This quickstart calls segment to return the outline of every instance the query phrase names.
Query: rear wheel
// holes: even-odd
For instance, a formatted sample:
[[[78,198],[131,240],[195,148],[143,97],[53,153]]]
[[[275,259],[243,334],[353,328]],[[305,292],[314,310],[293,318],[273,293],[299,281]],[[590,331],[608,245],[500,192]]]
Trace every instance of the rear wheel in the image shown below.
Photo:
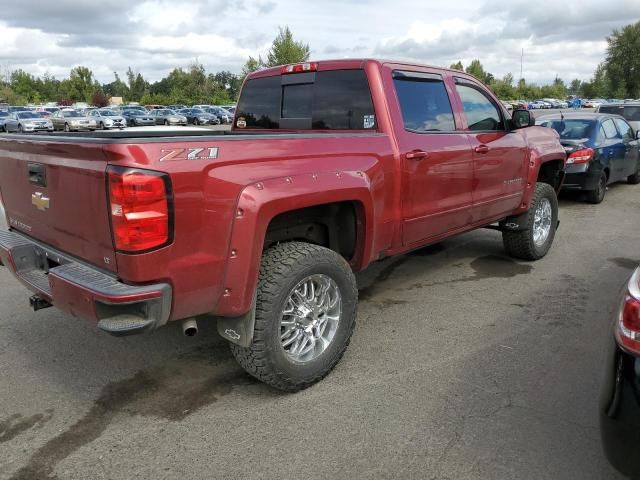
[[[349,343],[355,324],[358,294],[354,275],[348,263],[338,253],[323,247],[302,242],[287,242],[270,247],[263,255],[257,290],[255,326],[252,344],[247,348],[231,343],[231,349],[237,361],[250,374],[273,387],[286,391],[298,391],[316,383],[329,373],[341,358]]]
[[[545,256],[552,244],[554,239],[558,221],[558,203],[556,193],[551,185],[544,183],[537,183],[532,197],[524,228],[519,231],[503,231],[503,244],[508,254],[513,257],[526,260],[537,260]]]
[[[636,172],[633,174],[627,177],[627,181],[628,183],[633,185],[640,184],[640,160],[639,160]]]
[[[606,194],[607,184],[607,177],[606,172],[602,171],[595,189],[587,192],[587,199],[590,203],[597,204],[601,203],[604,199]]]

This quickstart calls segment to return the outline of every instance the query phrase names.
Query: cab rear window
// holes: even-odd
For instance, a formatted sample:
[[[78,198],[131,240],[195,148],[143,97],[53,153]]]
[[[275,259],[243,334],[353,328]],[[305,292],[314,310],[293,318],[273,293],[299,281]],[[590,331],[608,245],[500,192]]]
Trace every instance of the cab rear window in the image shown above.
[[[330,71],[294,74],[253,79],[246,82],[239,100],[235,126],[240,129],[299,129],[344,130],[368,130],[376,128],[376,120],[368,82],[364,70],[337,70]]]

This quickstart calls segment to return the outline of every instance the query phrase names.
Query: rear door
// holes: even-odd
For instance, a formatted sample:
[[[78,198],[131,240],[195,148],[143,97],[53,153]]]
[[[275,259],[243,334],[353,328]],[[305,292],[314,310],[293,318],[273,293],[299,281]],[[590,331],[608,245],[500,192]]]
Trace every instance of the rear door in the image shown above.
[[[491,221],[511,213],[519,206],[524,192],[528,158],[526,142],[519,132],[508,130],[507,119],[502,109],[481,85],[466,78],[455,77],[455,86],[473,153],[474,177],[472,219],[473,223]]]
[[[419,244],[429,239],[466,228],[470,224],[471,193],[473,181],[473,159],[467,134],[458,130],[444,78],[435,70],[423,69],[416,71],[399,69],[392,72],[393,81],[400,111],[397,115],[405,128],[398,128],[398,141],[401,154],[403,186],[402,200],[403,220],[403,241],[405,245]]]
[[[602,126],[606,140],[610,171],[609,174],[609,182],[615,182],[625,178],[625,165],[626,149],[622,138],[612,118],[608,118],[602,122]]]
[[[7,140],[0,140],[0,190],[10,227],[46,244],[108,270],[116,271],[115,259],[110,229],[105,174],[107,163],[100,145],[84,143],[67,143],[42,140]]]

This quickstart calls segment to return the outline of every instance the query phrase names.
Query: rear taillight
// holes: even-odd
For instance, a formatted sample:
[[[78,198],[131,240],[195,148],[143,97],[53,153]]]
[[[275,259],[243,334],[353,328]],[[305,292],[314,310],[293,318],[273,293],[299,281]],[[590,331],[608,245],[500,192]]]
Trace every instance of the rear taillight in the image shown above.
[[[281,69],[281,74],[301,73],[308,72],[316,72],[318,67],[317,63],[303,63],[301,64],[296,64],[283,66]]]
[[[626,349],[636,354],[640,354],[640,269],[638,269],[631,278],[620,309],[619,316],[616,328],[616,337],[619,344]]]
[[[116,250],[129,253],[138,253],[163,246],[171,242],[172,236],[172,204],[170,179],[166,174],[136,169],[123,169],[116,167],[108,167],[108,185],[113,241]]]
[[[594,150],[591,148],[583,148],[585,149],[580,149],[573,152],[568,156],[566,164],[577,164],[586,163],[590,162],[593,158],[594,154]]]

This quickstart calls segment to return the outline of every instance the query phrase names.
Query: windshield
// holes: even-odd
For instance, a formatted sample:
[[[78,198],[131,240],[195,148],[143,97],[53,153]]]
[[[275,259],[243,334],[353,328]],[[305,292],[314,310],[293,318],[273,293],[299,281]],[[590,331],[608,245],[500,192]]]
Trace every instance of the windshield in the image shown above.
[[[116,116],[118,115],[114,112],[110,110],[100,110],[99,112],[101,116]]]
[[[200,109],[192,109],[191,112],[193,114],[205,114],[206,112]]]
[[[17,114],[18,118],[23,119],[39,119],[43,118],[40,114],[33,112],[18,112]]]
[[[175,114],[172,110],[164,109],[159,111],[159,115],[175,115]]]
[[[8,112],[2,111],[0,111],[0,117],[7,117],[9,115]]]
[[[74,117],[78,117],[82,115],[79,112],[75,111],[70,111],[66,110],[62,112],[62,116],[66,118]]]
[[[561,139],[566,139],[575,140],[587,138],[591,138],[593,133],[596,122],[595,120],[579,119],[565,119],[564,121],[560,119],[544,121],[539,125],[553,129],[559,134]]]

